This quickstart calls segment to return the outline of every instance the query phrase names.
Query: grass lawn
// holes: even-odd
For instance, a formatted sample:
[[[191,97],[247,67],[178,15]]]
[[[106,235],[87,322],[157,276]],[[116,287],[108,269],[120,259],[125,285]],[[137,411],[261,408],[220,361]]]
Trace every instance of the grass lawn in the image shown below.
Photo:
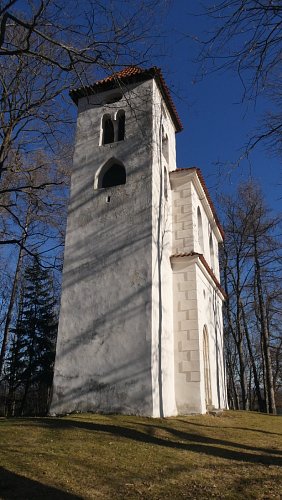
[[[80,414],[59,418],[32,418],[0,419],[0,498],[21,500],[92,499],[178,499],[182,498],[205,499],[216,498],[225,499],[280,499],[282,490],[282,442],[281,438],[282,417],[246,412],[230,412],[219,417],[207,416],[192,416],[163,419],[153,419],[129,416]]]

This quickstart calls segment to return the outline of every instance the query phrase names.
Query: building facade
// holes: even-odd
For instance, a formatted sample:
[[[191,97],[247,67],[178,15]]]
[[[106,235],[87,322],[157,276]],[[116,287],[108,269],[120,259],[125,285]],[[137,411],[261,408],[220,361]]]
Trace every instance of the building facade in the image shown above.
[[[157,67],[146,70],[130,67],[87,88],[73,90],[70,95],[78,107],[77,129],[66,237],[61,305],[51,409],[50,414],[62,414],[74,411],[113,412],[157,417],[206,412],[207,407],[226,408],[226,397],[223,354],[222,302],[225,296],[219,284],[218,244],[222,242],[223,233],[200,171],[196,168],[176,169],[175,135],[182,127],[161,72]]]

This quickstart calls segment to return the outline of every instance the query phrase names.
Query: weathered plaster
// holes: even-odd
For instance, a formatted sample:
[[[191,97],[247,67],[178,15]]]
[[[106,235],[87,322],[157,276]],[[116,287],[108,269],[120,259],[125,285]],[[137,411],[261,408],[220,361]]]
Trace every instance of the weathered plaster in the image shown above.
[[[204,413],[206,409],[203,363],[203,329],[206,324],[209,335],[212,385],[212,402],[217,407],[226,407],[222,341],[222,298],[216,286],[197,256],[171,257],[173,254],[199,252],[197,220],[197,207],[201,207],[205,260],[211,265],[209,238],[212,233],[215,252],[214,272],[219,279],[217,244],[221,238],[207,199],[195,171],[181,173],[172,181],[168,174],[176,169],[175,128],[158,87],[153,79],[142,83],[128,86],[122,99],[114,103],[105,105],[114,91],[104,92],[79,100],[76,140],[67,227],[61,305],[51,413],[56,414],[78,411],[113,412],[146,415],[157,417],[191,413]],[[114,121],[119,110],[125,111],[125,140],[102,145],[102,117],[107,113]],[[104,189],[99,188],[99,176],[107,163],[113,159],[126,168],[126,184]]]

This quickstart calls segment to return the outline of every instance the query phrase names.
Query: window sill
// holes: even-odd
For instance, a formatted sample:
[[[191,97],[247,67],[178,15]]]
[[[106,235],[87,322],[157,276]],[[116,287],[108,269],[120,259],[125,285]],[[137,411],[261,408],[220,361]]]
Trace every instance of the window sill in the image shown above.
[[[105,144],[101,144],[100,147],[103,147],[114,148],[118,145],[125,142],[126,139],[120,141],[116,141],[112,143]]]

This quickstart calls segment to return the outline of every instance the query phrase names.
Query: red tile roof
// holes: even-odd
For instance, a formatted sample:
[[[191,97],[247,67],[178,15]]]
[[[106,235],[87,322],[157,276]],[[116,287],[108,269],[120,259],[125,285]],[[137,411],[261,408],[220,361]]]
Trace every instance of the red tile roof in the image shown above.
[[[105,78],[94,83],[94,85],[99,85],[103,84],[107,82],[118,81],[131,76],[133,75],[137,75],[141,74],[144,70],[141,68],[137,66],[130,66],[126,67],[120,71],[112,74]]]
[[[216,286],[222,294],[226,300],[227,296],[227,295],[225,291],[216,277],[203,255],[199,253],[195,252],[191,252],[189,253],[180,253],[174,254],[169,258],[179,258],[184,257],[197,256],[200,260],[210,276],[213,280]]]
[[[160,68],[154,66],[148,69],[143,69],[136,66],[129,66],[124,69],[96,82],[91,85],[71,90],[69,94],[77,106],[79,98],[98,93],[113,88],[121,87],[121,84],[127,84],[136,82],[149,80],[154,78],[165,101],[169,110],[177,132],[181,131],[183,128],[179,117],[169,91],[162,74]]]
[[[220,223],[218,216],[217,216],[215,208],[211,198],[207,187],[203,176],[201,170],[197,167],[192,167],[188,168],[179,168],[169,173],[172,174],[176,174],[179,172],[189,172],[194,171],[196,172],[207,199],[212,212],[216,223],[219,230],[223,239],[224,239],[224,232],[223,228]]]

